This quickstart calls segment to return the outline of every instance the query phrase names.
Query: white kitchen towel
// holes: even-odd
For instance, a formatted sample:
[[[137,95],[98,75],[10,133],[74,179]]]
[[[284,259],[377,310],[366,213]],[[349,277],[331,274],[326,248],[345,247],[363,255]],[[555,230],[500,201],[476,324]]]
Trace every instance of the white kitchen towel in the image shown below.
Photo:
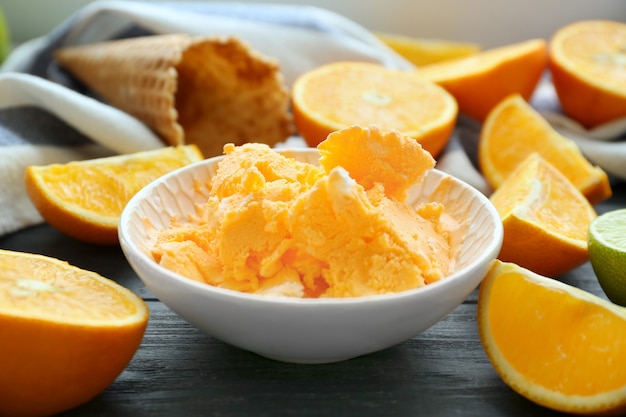
[[[164,145],[151,131],[131,116],[75,90],[71,83],[60,84],[59,72],[51,53],[58,47],[143,35],[181,32],[199,35],[232,35],[240,38],[262,53],[278,60],[288,86],[300,74],[316,66],[335,61],[352,60],[376,62],[392,68],[411,69],[412,65],[388,48],[371,32],[347,18],[321,8],[293,5],[199,2],[152,2],[96,1],[79,10],[47,35],[18,46],[0,68],[0,236],[43,221],[26,195],[23,183],[24,167],[34,164],[45,164],[150,149]],[[459,177],[487,194],[491,191],[475,167],[475,147],[480,125],[461,121],[444,153],[439,158],[437,167]],[[582,147],[595,162],[617,177],[626,178],[626,160],[623,149],[625,142],[607,141],[600,142],[583,131],[576,131]],[[538,102],[545,109],[552,110],[558,106],[554,92],[548,88],[543,89]],[[303,147],[303,141],[294,138],[288,143]],[[612,129],[613,138],[624,136],[618,129]]]
[[[29,200],[24,185],[24,169],[30,165],[44,165],[105,156],[151,149],[164,145],[146,126],[124,112],[64,87],[32,75],[19,73],[0,74],[0,235],[40,222],[42,219]]]

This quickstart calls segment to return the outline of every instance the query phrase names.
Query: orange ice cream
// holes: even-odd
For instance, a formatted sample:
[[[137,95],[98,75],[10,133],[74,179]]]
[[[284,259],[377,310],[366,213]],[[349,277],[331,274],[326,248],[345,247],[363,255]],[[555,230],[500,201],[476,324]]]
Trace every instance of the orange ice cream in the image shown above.
[[[319,145],[321,166],[304,163],[278,153],[263,144],[225,145],[225,154],[210,184],[210,196],[191,222],[174,222],[170,228],[159,233],[152,252],[158,263],[180,274],[215,286],[251,293],[298,297],[353,297],[402,291],[419,287],[443,278],[454,269],[451,219],[443,219],[443,206],[435,201],[414,208],[403,202],[408,188],[434,167],[435,161],[415,140],[395,132],[382,132],[375,128],[352,127],[332,134]]]

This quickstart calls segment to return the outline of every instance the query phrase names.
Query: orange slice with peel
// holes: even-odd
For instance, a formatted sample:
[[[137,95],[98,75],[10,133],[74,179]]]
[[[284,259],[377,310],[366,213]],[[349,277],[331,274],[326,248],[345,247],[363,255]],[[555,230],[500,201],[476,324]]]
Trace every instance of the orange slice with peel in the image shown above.
[[[458,103],[460,112],[478,121],[482,122],[494,106],[507,96],[516,93],[529,100],[548,64],[547,43],[541,39],[534,39],[523,42],[486,50],[469,57],[423,66],[416,71],[421,75],[443,87],[455,97]]]
[[[622,414],[626,409],[626,310],[601,298],[556,280],[539,275],[513,264],[496,261],[482,282],[479,290],[477,318],[479,334],[486,353],[492,364],[505,383],[521,395],[540,405],[563,412],[588,415]]]
[[[170,171],[203,159],[202,152],[194,145],[166,147],[154,150],[81,161],[43,166],[29,166],[25,173],[25,184],[29,197],[41,215],[48,223],[62,232],[77,239],[98,244],[114,244],[118,243],[117,226],[123,209],[132,196],[151,181]]]
[[[489,198],[502,218],[504,234],[499,260],[513,262],[542,275],[553,277],[560,275],[580,265],[588,260],[587,234],[588,227],[597,215],[590,203],[570,181],[538,154],[531,154]]]
[[[293,84],[292,95],[294,122],[299,133],[310,146],[316,146],[332,132],[355,125],[377,125],[383,130],[396,130],[415,139],[434,156],[438,155],[448,142],[455,125],[458,109],[455,99],[442,88],[413,72],[387,68],[377,64],[358,62],[338,62],[318,67],[301,75]]]
[[[626,116],[626,23],[606,20],[577,21],[563,27],[554,34],[549,43],[551,75],[561,106],[566,114],[587,128],[591,128]]]
[[[0,370],[0,416],[40,416],[56,414],[87,402],[104,390],[112,383],[127,365],[140,345],[148,320],[148,309],[140,298],[122,286],[95,273],[83,270],[56,259],[34,254],[0,250]]]
[[[474,55],[481,51],[480,45],[473,43],[456,41],[443,39],[423,38],[418,38],[410,36],[392,33],[378,32],[374,34],[389,47],[413,64],[417,66],[421,66],[454,59],[463,58]]]
[[[506,98],[492,110],[482,127],[478,147],[478,161],[483,175],[495,190],[508,178],[518,165],[532,153],[538,153],[567,177],[588,199],[593,205],[611,196],[612,192],[607,174],[600,168],[592,165],[584,156],[576,144],[559,133],[517,93]]]

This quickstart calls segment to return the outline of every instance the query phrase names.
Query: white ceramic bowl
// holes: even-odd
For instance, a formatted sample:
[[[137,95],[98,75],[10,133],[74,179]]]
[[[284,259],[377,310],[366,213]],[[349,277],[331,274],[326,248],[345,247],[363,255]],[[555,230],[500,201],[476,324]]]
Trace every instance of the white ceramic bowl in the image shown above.
[[[456,271],[444,279],[417,289],[394,294],[345,299],[295,299],[248,294],[214,287],[185,278],[158,265],[149,253],[145,244],[147,237],[146,223],[155,228],[167,228],[172,215],[193,212],[195,204],[207,201],[204,192],[193,185],[195,181],[204,181],[214,173],[220,156],[193,164],[166,175],[145,187],[129,202],[122,214],[119,226],[120,244],[127,259],[145,285],[165,304],[188,322],[216,338],[233,345],[276,360],[299,363],[324,363],[340,361],[388,348],[416,336],[444,317],[464,301],[479,284],[491,262],[499,253],[503,234],[500,217],[487,198],[469,185],[437,170],[430,172],[422,183],[412,188],[408,201],[413,204],[429,198],[434,193],[453,217],[461,219],[469,217],[469,227],[458,257]],[[316,149],[292,149],[279,151],[309,163],[317,163],[318,154]],[[450,178],[454,184],[450,192],[437,191],[437,185],[445,178]]]

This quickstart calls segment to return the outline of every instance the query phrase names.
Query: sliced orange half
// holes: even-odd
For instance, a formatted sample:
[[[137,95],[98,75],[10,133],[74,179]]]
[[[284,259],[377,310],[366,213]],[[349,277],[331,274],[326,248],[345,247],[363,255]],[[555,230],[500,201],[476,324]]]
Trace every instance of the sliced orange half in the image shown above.
[[[455,99],[441,87],[421,77],[413,71],[406,71],[387,68],[377,64],[358,62],[339,62],[322,66],[305,73],[294,82],[292,93],[294,121],[299,134],[305,139],[310,146],[316,146],[332,132],[355,125],[367,126],[376,125],[383,131],[396,130],[415,139],[434,156],[438,155],[447,144],[455,124],[458,110]]]
[[[0,370],[0,415],[17,417],[55,415],[89,401],[109,386],[128,364],[140,345],[148,320],[148,309],[144,302],[132,292],[112,281],[92,272],[83,270],[56,259],[34,254],[0,250]]]
[[[553,83],[563,109],[565,113],[586,127],[590,128],[626,116],[626,23],[622,22],[601,20],[575,22],[558,30],[550,40],[550,67]]]

